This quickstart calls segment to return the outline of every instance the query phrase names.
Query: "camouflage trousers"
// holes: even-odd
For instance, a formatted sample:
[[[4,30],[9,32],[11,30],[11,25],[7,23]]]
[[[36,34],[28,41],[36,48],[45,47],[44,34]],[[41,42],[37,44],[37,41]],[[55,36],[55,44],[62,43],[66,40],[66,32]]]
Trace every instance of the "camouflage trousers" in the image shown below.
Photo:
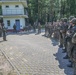
[[[49,28],[48,31],[49,35],[47,36],[51,37],[53,32],[53,30]]]
[[[41,29],[38,29],[38,34],[41,33]]]
[[[71,46],[72,48],[71,42],[67,42],[67,53],[70,58],[71,56]]]
[[[47,29],[45,32],[45,36],[48,37],[49,33]]]
[[[64,33],[62,34],[63,42],[63,47],[65,50],[66,46],[66,38],[65,40],[66,34]]]
[[[54,38],[59,40],[59,32],[58,31],[54,31],[53,36]]]
[[[62,33],[59,32],[59,39],[60,45],[63,45],[63,42]]]
[[[76,75],[76,62],[73,63],[74,75]]]

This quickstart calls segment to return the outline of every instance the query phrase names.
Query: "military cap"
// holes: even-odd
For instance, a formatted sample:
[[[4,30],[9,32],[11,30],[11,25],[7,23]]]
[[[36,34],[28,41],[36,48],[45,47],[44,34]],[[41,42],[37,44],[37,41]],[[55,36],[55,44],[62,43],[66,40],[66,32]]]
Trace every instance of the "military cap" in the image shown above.
[[[76,24],[76,18],[73,18],[71,21],[71,23]]]

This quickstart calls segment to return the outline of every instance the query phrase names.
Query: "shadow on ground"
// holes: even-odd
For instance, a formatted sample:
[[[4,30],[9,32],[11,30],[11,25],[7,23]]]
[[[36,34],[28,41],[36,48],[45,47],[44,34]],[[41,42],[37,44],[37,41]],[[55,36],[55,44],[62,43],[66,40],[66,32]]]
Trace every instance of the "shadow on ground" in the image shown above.
[[[7,35],[18,35],[22,36],[23,35],[27,35],[35,33],[36,32],[31,31],[27,32],[29,31],[25,31],[23,32],[16,32],[18,33],[12,32],[8,32]]]
[[[73,69],[69,67],[66,67],[68,66],[66,65],[71,63],[67,60],[69,59],[63,59],[63,58],[66,54],[67,53],[62,53],[62,49],[60,48],[59,48],[57,53],[53,55],[55,56],[55,58],[59,63],[59,65],[58,65],[60,69],[64,69],[65,74],[68,75],[73,75]]]
[[[0,40],[0,44],[1,43],[6,41]]]
[[[46,34],[42,35],[42,36],[50,39],[52,43],[53,46],[57,46],[59,43],[58,39],[51,37],[53,38],[51,38],[47,36],[44,35]]]
[[[51,37],[52,45],[55,46],[59,45],[59,43],[58,39],[54,38],[52,38]]]
[[[17,32],[7,32],[7,35],[17,35],[21,36],[24,35],[28,35],[32,34],[39,35],[38,32],[37,28],[36,31],[32,30],[28,31],[23,31],[15,33]],[[43,29],[42,29],[40,34],[44,32],[46,31]]]

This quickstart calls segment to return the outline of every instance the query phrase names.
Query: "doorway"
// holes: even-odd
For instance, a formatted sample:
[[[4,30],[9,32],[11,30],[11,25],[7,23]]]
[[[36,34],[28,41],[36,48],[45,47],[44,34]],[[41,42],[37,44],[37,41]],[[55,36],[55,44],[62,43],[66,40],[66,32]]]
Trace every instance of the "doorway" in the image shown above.
[[[16,20],[15,21],[17,31],[20,31],[20,20],[18,19]]]

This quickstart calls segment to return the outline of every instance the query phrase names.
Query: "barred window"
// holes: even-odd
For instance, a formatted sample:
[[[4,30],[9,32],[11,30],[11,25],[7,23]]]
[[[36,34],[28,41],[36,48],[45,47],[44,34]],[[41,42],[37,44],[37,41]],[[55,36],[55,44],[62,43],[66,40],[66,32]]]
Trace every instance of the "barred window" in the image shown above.
[[[7,20],[7,25],[10,26],[10,20]]]
[[[18,6],[20,5],[15,5],[16,8],[20,7]]]
[[[9,8],[8,4],[7,6],[6,4],[6,8]]]

